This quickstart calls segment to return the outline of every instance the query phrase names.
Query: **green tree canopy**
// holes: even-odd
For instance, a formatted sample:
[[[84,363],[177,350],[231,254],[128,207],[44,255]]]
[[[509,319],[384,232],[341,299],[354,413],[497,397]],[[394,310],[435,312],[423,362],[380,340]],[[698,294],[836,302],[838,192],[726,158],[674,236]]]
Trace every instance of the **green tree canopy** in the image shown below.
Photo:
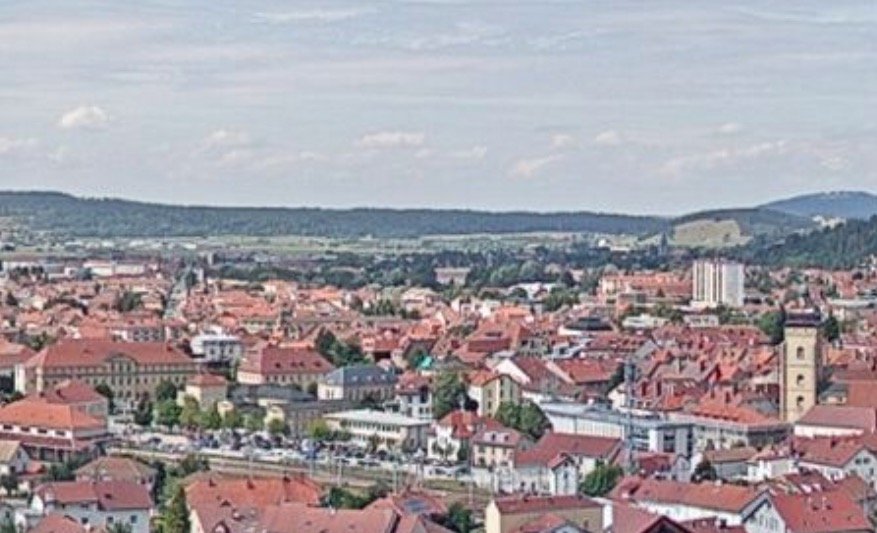
[[[623,475],[623,471],[621,467],[600,462],[596,466],[592,471],[587,474],[580,484],[579,491],[587,496],[596,497],[602,497],[609,493],[616,485]]]

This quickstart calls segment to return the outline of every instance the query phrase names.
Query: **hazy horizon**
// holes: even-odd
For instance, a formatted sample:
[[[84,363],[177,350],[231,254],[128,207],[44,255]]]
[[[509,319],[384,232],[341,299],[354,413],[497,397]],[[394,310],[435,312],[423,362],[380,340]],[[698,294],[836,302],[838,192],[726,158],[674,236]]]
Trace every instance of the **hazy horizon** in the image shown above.
[[[753,0],[731,0],[720,5],[676,0],[598,2],[574,0],[368,0],[272,1],[194,0],[184,3],[156,0],[133,4],[86,0],[10,1],[0,8],[0,66],[5,74],[0,93],[0,189],[55,190],[81,195],[178,204],[239,206],[452,208],[497,211],[587,211],[628,214],[675,215],[718,208],[750,207],[791,196],[832,190],[871,190],[877,187],[877,92],[877,4],[863,1],[820,2],[805,0],[788,5],[769,5]]]

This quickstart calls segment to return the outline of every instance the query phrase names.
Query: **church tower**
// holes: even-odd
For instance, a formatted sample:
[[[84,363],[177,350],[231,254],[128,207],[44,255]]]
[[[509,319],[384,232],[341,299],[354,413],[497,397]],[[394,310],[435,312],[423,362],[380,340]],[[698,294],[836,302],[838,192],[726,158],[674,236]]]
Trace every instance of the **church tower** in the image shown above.
[[[780,370],[780,414],[783,420],[789,423],[794,423],[816,404],[818,399],[818,386],[821,375],[822,359],[822,342],[820,336],[821,317],[816,313],[799,313],[789,313],[786,319],[784,333],[785,340],[782,346]]]

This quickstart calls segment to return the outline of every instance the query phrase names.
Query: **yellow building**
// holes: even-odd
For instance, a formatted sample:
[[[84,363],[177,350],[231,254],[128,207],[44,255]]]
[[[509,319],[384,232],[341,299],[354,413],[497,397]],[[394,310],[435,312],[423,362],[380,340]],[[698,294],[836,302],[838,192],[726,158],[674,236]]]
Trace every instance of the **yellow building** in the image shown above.
[[[71,339],[65,339],[46,348],[23,364],[16,366],[15,386],[17,390],[25,394],[44,391],[70,379],[77,379],[92,387],[106,383],[113,391],[118,402],[132,402],[142,395],[154,397],[156,388],[160,383],[168,381],[180,388],[192,377],[199,373],[199,365],[176,348],[164,343],[134,343]]]
[[[603,531],[603,510],[602,505],[586,497],[577,495],[542,497],[524,495],[499,498],[489,502],[485,512],[485,533],[510,533],[548,514],[555,515],[568,521],[575,526],[585,531],[591,531],[598,532]]]
[[[512,403],[521,403],[521,387],[511,376],[488,371],[479,371],[469,375],[468,382],[468,396],[478,403],[478,414],[481,416],[494,417],[501,404],[505,402]]]
[[[782,349],[781,374],[781,413],[784,421],[794,423],[817,403],[819,381],[821,376],[822,358],[822,342],[819,331],[820,317],[814,313],[807,314],[791,314],[787,316],[784,333],[785,339]]]

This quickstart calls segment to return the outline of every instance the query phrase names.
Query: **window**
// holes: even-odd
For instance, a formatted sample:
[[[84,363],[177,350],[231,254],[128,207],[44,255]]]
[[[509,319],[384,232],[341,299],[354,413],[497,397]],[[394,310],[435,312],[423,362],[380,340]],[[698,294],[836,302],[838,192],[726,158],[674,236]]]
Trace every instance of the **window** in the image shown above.
[[[804,375],[802,374],[798,374],[796,378],[796,384],[799,388],[803,386],[806,379]]]
[[[804,347],[798,347],[796,351],[796,356],[798,360],[804,360],[805,358],[805,351]]]
[[[796,405],[798,410],[802,410],[803,409],[805,400],[803,396],[798,396],[796,400]]]

